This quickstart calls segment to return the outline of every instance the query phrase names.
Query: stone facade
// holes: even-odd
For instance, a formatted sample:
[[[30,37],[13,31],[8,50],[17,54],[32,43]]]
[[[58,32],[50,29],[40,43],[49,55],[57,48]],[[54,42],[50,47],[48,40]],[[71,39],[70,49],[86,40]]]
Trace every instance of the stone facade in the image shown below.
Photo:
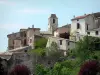
[[[77,37],[77,33],[81,35],[79,36],[83,35],[86,36],[84,35],[94,36],[98,36],[96,37],[100,36],[99,34],[100,30],[99,31],[100,27],[100,12],[96,13],[88,14],[86,14],[82,16],[75,17],[72,19],[71,30],[71,34],[70,32],[71,36],[70,38],[74,37],[73,36],[77,38],[76,35]],[[72,40],[72,39],[71,38],[71,40]]]
[[[32,48],[33,50],[34,48],[34,42],[37,38],[36,39],[37,36],[42,37],[48,38],[52,36],[53,36],[54,31],[58,28],[58,19],[55,14],[51,14],[51,15],[48,19],[48,31],[40,31],[40,28],[34,28],[34,25],[32,25],[32,28],[24,29],[20,29],[20,31],[16,33],[14,33],[7,35],[8,39],[8,49],[9,51],[17,48],[21,48],[22,46],[22,48],[26,46],[28,46]]]
[[[61,27],[58,27],[54,32],[54,36],[56,37],[60,37],[60,34],[69,33],[70,35],[70,24],[68,24]]]
[[[30,28],[26,29],[22,30],[24,29],[20,29],[20,32],[15,33],[7,35],[8,37],[8,50],[10,50],[22,47],[29,46],[33,49],[34,48],[33,43],[34,43],[34,39],[35,35],[40,35],[40,29],[38,28]]]
[[[51,14],[49,18],[48,19],[48,31],[52,33],[53,35],[54,33],[54,32],[58,27],[58,19],[56,15],[57,14]]]
[[[68,39],[57,37],[49,37],[46,47],[48,47],[46,48],[50,47],[50,46],[52,42],[56,42],[60,50],[62,50],[65,57],[67,55],[67,51],[71,49],[75,48],[75,46],[76,42],[74,41],[72,41]]]

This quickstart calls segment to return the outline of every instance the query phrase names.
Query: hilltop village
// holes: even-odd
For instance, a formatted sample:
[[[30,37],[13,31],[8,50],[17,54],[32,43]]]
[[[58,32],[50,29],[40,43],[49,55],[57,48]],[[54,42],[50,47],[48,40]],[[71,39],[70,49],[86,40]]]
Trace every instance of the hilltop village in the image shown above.
[[[63,56],[67,56],[67,52],[71,49],[75,48],[75,46],[76,42],[83,38],[83,37],[87,35],[89,36],[100,37],[100,12],[96,12],[98,13],[85,14],[81,16],[74,16],[72,20],[71,18],[71,24],[67,24],[61,27],[58,26],[58,18],[56,14],[51,14],[49,18],[48,19],[48,30],[46,31],[41,31],[41,29],[39,28],[35,28],[33,24],[32,27],[30,27],[26,29],[20,29],[19,32],[10,34],[7,35],[8,39],[8,49],[7,51],[0,54],[0,57],[3,59],[10,60],[8,61],[13,61],[13,64],[10,66],[11,68],[15,66],[16,64],[17,63],[15,62],[16,60],[18,65],[19,60],[23,60],[23,62],[19,64],[24,64],[29,67],[31,71],[33,70],[32,65],[32,60],[29,59],[30,54],[29,56],[27,53],[28,51],[33,49],[33,50],[35,49],[34,42],[39,39],[42,38],[42,37],[47,39],[48,40],[46,46],[46,48],[50,47],[52,43],[52,42],[56,42],[58,47],[60,48],[58,49],[62,52]]]

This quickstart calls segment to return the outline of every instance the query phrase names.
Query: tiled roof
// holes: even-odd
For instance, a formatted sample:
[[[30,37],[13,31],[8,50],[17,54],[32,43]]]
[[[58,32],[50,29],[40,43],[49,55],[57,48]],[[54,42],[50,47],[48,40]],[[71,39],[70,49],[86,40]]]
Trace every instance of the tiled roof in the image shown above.
[[[78,16],[72,19],[73,20],[82,19],[88,16],[90,14],[86,14],[88,15]]]
[[[70,32],[70,24],[66,25],[65,25],[56,29],[57,32],[61,33],[65,33],[66,31],[66,33]]]
[[[98,13],[87,14],[82,16],[78,16],[72,19],[73,20],[82,19],[88,16],[89,15],[94,15],[94,17],[98,18],[96,17],[100,17],[100,12],[96,12]]]
[[[10,52],[2,52],[4,53],[0,53],[0,56],[4,56],[2,55],[9,56],[13,54]]]
[[[93,13],[94,17],[97,17],[95,18],[100,17],[100,12],[96,12],[98,13]]]
[[[41,31],[40,34],[51,34],[49,35],[53,34],[48,31]]]
[[[20,33],[20,32],[15,32],[17,33],[8,34],[7,37],[11,36],[9,35],[15,35],[13,34],[17,35],[15,34]],[[30,29],[40,30],[40,28],[29,28],[25,30],[28,31],[26,30]],[[21,32],[25,32],[26,31],[21,31]]]
[[[51,14],[49,18],[57,18],[56,14]]]

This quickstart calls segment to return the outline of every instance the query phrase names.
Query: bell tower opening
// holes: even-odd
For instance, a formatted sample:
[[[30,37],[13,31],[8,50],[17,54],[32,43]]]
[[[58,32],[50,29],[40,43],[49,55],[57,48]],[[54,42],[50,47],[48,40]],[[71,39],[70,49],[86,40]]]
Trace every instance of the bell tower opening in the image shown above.
[[[55,19],[53,19],[53,23],[55,23]]]
[[[56,15],[57,14],[51,14],[49,18],[48,19],[48,31],[52,33],[53,35],[54,31],[58,28],[58,19]]]

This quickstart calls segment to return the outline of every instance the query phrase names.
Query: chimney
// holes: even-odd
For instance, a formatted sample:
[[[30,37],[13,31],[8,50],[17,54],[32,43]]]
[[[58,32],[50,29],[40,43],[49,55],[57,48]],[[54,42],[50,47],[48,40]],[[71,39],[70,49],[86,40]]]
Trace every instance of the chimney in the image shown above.
[[[85,13],[84,15],[86,15]]]
[[[73,17],[75,18],[75,14]]]
[[[32,25],[32,28],[34,28],[34,25]]]

